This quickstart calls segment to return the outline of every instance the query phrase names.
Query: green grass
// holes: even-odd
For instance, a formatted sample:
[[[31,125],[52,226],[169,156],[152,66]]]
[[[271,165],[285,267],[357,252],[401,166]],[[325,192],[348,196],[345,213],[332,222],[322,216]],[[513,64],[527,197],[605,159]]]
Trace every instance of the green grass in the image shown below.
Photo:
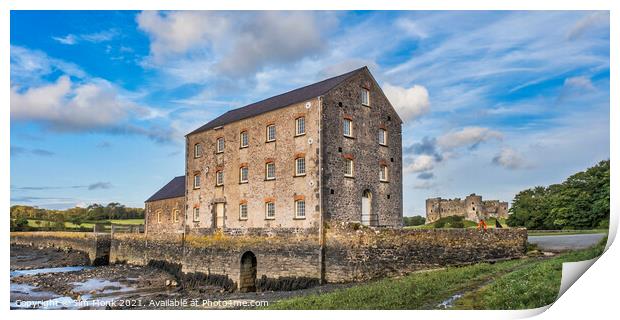
[[[79,225],[79,226],[70,222],[65,222],[65,228],[80,228],[78,227],[87,228],[93,228],[96,223],[109,223],[127,225],[137,225],[144,224],[144,219],[124,219],[122,220],[107,220],[93,221],[85,222]],[[47,221],[44,220],[28,219],[28,226],[36,228],[47,227]],[[39,222],[39,224],[36,223]]]
[[[444,270],[416,273],[400,278],[389,278],[353,287],[319,295],[311,295],[282,300],[270,305],[267,309],[418,309],[432,309],[441,301],[473,285],[487,281],[493,277],[525,264],[531,263],[531,260],[521,259],[492,264],[484,263],[463,267],[450,267]]]
[[[409,226],[403,228],[405,229],[435,229],[435,222],[431,223],[417,226]],[[463,220],[464,227],[467,228],[476,228],[478,224],[477,222],[467,220]],[[487,228],[491,228],[489,229],[495,228],[495,224],[496,220],[495,218],[490,218],[486,220],[485,221],[487,225]],[[506,228],[507,227],[508,227],[506,223],[506,219],[500,219],[500,224]],[[449,222],[447,222],[443,228],[451,228],[451,226]]]
[[[553,302],[558,294],[561,277],[561,266],[563,262],[589,260],[601,254],[605,241],[593,248],[568,253],[549,259],[522,259],[500,262],[493,264],[481,263],[464,267],[450,267],[444,270],[416,273],[400,278],[389,278],[327,293],[303,296],[277,301],[266,308],[268,309],[304,310],[313,309],[434,309],[442,301],[458,293],[471,292],[458,300],[455,306],[462,309],[521,309],[541,307]]]
[[[558,296],[562,274],[562,264],[566,262],[573,262],[593,259],[602,253],[607,239],[603,239],[600,243],[593,247],[588,249],[570,252],[535,264],[526,266],[518,270],[501,277],[487,286],[467,294],[455,304],[455,309],[528,309],[541,307],[553,303]]]

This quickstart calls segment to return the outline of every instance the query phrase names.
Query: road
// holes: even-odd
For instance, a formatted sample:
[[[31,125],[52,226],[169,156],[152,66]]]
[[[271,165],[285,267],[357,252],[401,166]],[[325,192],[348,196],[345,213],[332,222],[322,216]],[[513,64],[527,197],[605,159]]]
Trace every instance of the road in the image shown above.
[[[587,248],[596,244],[606,235],[604,234],[578,234],[572,235],[528,236],[528,242],[537,244],[540,249],[550,251],[555,251],[574,250]]]

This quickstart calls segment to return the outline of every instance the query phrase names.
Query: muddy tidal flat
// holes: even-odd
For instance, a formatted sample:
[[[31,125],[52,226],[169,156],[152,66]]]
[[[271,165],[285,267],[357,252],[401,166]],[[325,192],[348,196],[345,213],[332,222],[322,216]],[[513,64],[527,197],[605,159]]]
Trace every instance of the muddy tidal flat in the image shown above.
[[[330,284],[297,291],[255,292],[228,292],[219,286],[205,285],[189,288],[182,286],[170,273],[153,267],[121,264],[91,267],[87,255],[76,251],[65,251],[53,248],[41,248],[11,245],[10,305],[11,309],[77,309],[81,310],[102,309],[255,309],[281,299],[310,294],[319,294],[350,286],[350,284]]]

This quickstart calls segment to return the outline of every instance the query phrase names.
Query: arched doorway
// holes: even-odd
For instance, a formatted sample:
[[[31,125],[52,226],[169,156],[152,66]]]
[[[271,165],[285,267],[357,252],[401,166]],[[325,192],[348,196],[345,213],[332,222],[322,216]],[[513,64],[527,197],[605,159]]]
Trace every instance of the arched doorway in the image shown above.
[[[371,225],[372,219],[372,193],[368,189],[363,191],[362,198],[362,211],[361,220],[362,224],[367,226]]]
[[[252,292],[256,291],[256,286],[257,264],[257,260],[255,255],[251,251],[247,251],[242,255],[240,263],[240,269],[239,288],[240,292]]]

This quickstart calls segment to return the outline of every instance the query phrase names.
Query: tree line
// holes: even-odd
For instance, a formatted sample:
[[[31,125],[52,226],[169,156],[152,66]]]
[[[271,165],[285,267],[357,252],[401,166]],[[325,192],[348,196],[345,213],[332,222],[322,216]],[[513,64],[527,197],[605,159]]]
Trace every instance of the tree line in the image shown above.
[[[140,219],[144,218],[144,208],[133,208],[127,207],[119,203],[113,202],[104,206],[100,204],[92,204],[85,208],[77,207],[64,210],[54,210],[35,207],[31,206],[17,205],[11,206],[10,210],[11,226],[18,224],[23,225],[29,219],[46,221],[51,228],[54,224],[58,227],[63,226],[65,222],[70,222],[79,226],[81,224],[85,222],[91,222],[112,219]]]
[[[525,227],[529,229],[559,230],[605,228],[609,228],[610,206],[610,160],[605,160],[592,167],[568,177],[565,181],[559,184],[554,184],[546,187],[540,186],[521,191],[514,198],[507,222],[509,226],[517,227]]]

